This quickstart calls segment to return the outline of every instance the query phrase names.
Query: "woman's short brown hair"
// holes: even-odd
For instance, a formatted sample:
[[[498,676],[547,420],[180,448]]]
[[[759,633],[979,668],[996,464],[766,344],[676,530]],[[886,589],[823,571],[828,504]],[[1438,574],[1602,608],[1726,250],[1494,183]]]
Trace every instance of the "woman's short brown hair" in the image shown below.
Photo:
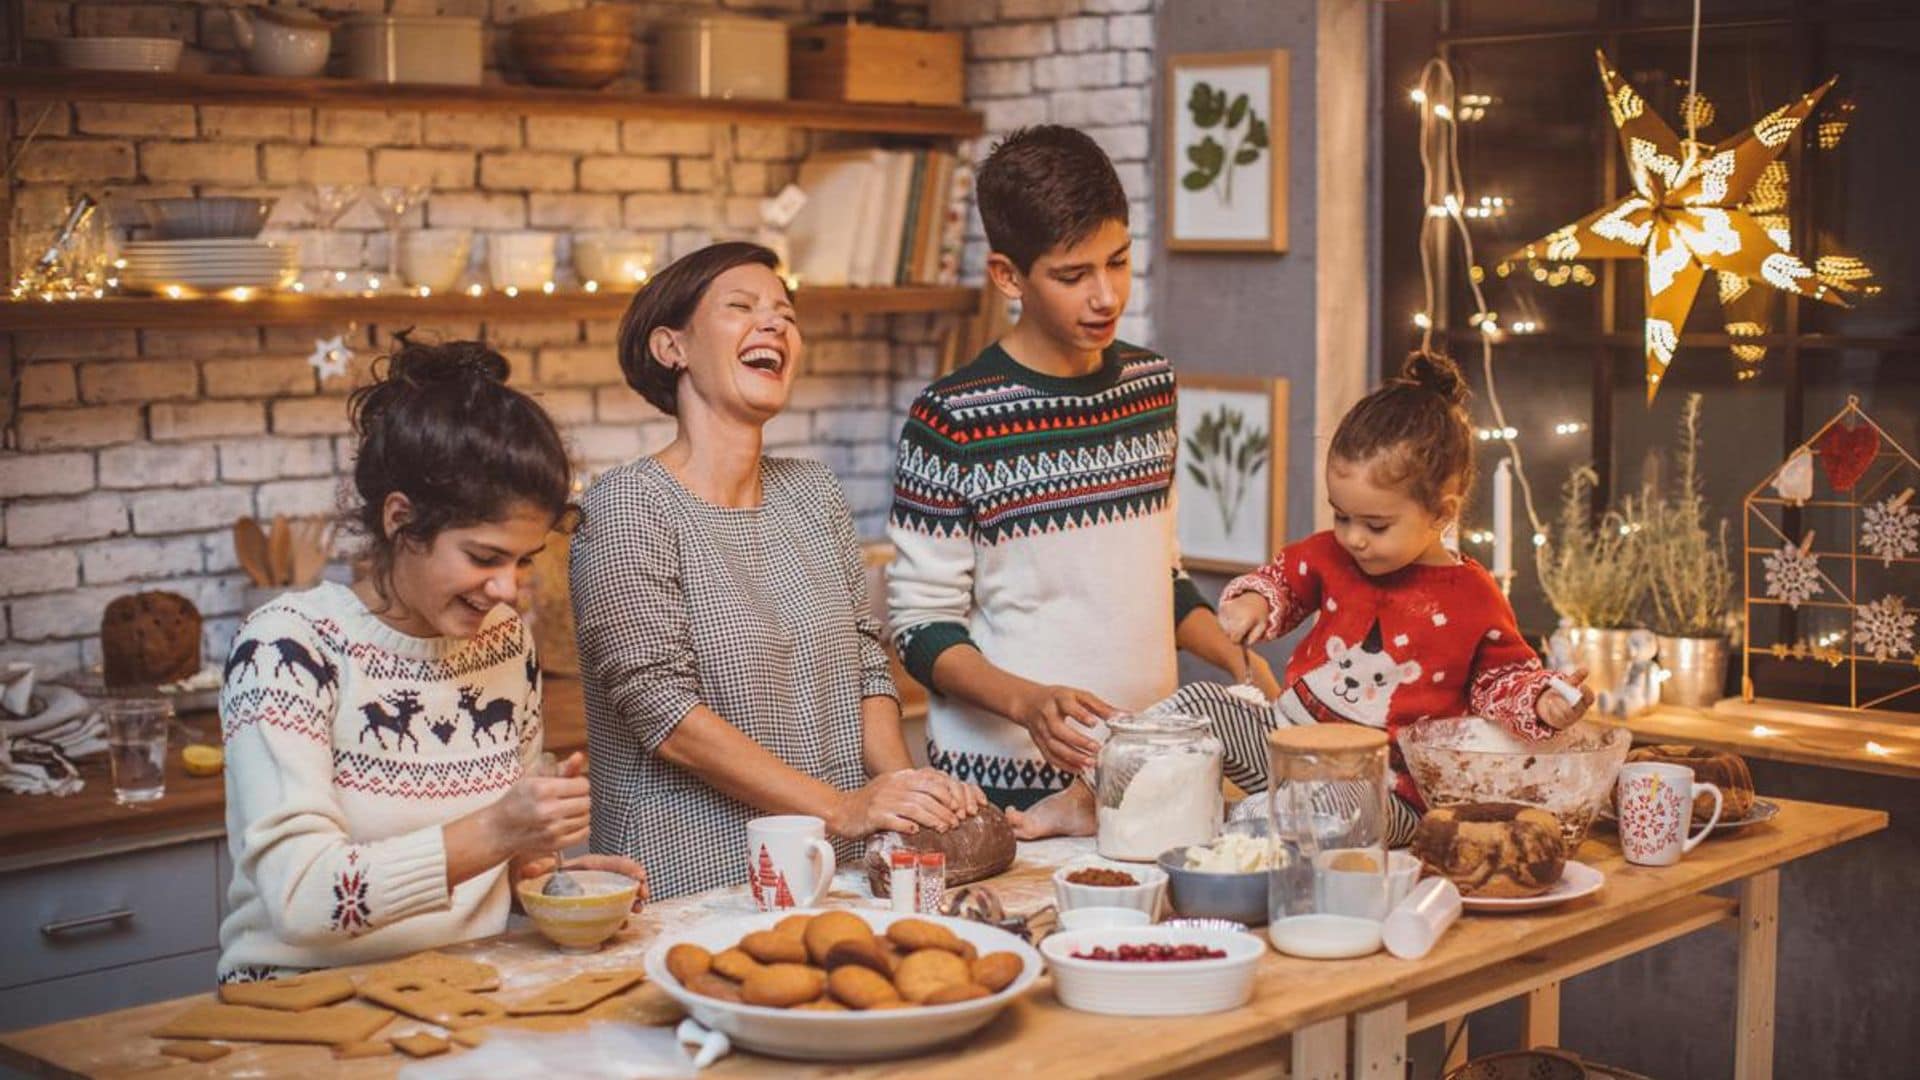
[[[776,271],[780,261],[772,250],[754,243],[733,241],[713,244],[673,261],[638,290],[622,319],[618,340],[618,357],[627,384],[666,415],[676,415],[679,372],[660,361],[651,351],[651,336],[657,327],[685,330],[708,288],[719,275],[741,265],[761,265]]]

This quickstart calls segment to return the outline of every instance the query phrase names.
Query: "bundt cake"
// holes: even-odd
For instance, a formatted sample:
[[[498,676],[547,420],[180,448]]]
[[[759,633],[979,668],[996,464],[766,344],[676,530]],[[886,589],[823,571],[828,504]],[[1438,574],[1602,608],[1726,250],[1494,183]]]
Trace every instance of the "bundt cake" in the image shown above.
[[[1553,886],[1562,876],[1566,854],[1559,821],[1552,813],[1538,808],[1509,803],[1473,803],[1437,807],[1426,814],[1414,833],[1411,852],[1422,860],[1425,873],[1442,875],[1453,881],[1463,895],[1488,898],[1515,898],[1537,896]]]
[[[1755,798],[1754,785],[1747,765],[1741,757],[1733,753],[1680,744],[1638,746],[1628,754],[1627,763],[1652,762],[1679,765],[1692,769],[1696,782],[1712,784],[1721,790],[1723,801],[1721,821],[1738,821],[1750,816]],[[1714,804],[1710,795],[1702,794],[1693,800],[1692,822],[1702,825],[1711,818]]]

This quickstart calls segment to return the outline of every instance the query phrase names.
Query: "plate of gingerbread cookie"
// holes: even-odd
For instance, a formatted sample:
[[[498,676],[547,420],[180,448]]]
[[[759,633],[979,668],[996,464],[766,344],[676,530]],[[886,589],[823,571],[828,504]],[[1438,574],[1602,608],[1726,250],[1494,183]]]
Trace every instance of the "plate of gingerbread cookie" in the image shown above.
[[[1028,943],[996,927],[955,918],[876,911],[835,909],[767,913],[714,919],[664,935],[650,947],[643,962],[649,978],[708,1028],[725,1033],[736,1046],[774,1056],[805,1060],[855,1061],[908,1056],[963,1038],[987,1024],[1040,977],[1042,958]]]

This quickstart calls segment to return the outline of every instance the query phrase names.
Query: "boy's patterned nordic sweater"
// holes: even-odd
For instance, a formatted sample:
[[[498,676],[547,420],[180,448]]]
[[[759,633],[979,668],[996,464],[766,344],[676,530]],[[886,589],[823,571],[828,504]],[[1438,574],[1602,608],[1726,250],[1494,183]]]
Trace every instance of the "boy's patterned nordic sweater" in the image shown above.
[[[448,889],[442,825],[498,800],[540,752],[542,737],[537,665],[525,624],[503,604],[470,639],[421,639],[402,634],[379,620],[348,587],[330,583],[275,599],[244,622],[228,657],[220,710],[226,749],[227,829],[235,870],[229,893],[232,909],[221,926],[220,976],[225,982],[380,959],[500,932],[505,925],[511,898],[504,864]]]
[[[1028,679],[1089,690],[1121,710],[1143,709],[1172,693],[1177,683],[1175,628],[1180,618],[1205,603],[1181,568],[1175,537],[1173,487],[1176,447],[1174,374],[1165,358],[1118,342],[1107,349],[1100,370],[1078,378],[1053,378],[1020,365],[996,343],[967,366],[929,386],[913,404],[900,443],[889,532],[897,554],[888,574],[890,615],[898,647],[911,674],[928,686],[937,655],[955,645],[972,644],[998,667]],[[1071,778],[1044,764],[1028,732],[998,715],[937,694],[929,704],[931,764],[1006,798],[1061,789]]]
[[[1395,792],[1415,807],[1423,805],[1401,758],[1396,736],[1408,724],[1471,713],[1500,723],[1526,739],[1543,739],[1555,734],[1534,711],[1552,676],[1517,629],[1511,607],[1490,574],[1469,557],[1452,566],[1413,565],[1377,578],[1365,573],[1330,532],[1322,532],[1286,547],[1272,563],[1229,582],[1222,601],[1252,591],[1270,605],[1263,637],[1279,637],[1318,612],[1318,621],[1296,647],[1288,663],[1277,708],[1292,723],[1353,722],[1384,729],[1392,739]]]

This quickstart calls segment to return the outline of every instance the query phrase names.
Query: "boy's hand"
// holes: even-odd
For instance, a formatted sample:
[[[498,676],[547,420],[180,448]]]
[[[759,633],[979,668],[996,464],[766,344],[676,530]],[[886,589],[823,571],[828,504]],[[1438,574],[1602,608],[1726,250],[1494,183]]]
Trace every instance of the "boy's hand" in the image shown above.
[[[1270,607],[1265,598],[1254,592],[1247,592],[1221,603],[1218,608],[1218,617],[1222,628],[1228,639],[1237,644],[1254,644],[1261,640],[1270,614]]]
[[[1054,768],[1076,774],[1093,765],[1100,745],[1084,731],[1118,711],[1092,693],[1066,686],[1037,685],[1017,698],[1010,719],[1030,732],[1044,760]]]
[[[1540,693],[1535,708],[1537,716],[1546,724],[1556,730],[1563,730],[1578,721],[1594,703],[1594,693],[1583,685],[1588,675],[1583,667],[1562,678],[1580,691],[1578,704],[1568,702],[1557,689],[1549,687]]]

